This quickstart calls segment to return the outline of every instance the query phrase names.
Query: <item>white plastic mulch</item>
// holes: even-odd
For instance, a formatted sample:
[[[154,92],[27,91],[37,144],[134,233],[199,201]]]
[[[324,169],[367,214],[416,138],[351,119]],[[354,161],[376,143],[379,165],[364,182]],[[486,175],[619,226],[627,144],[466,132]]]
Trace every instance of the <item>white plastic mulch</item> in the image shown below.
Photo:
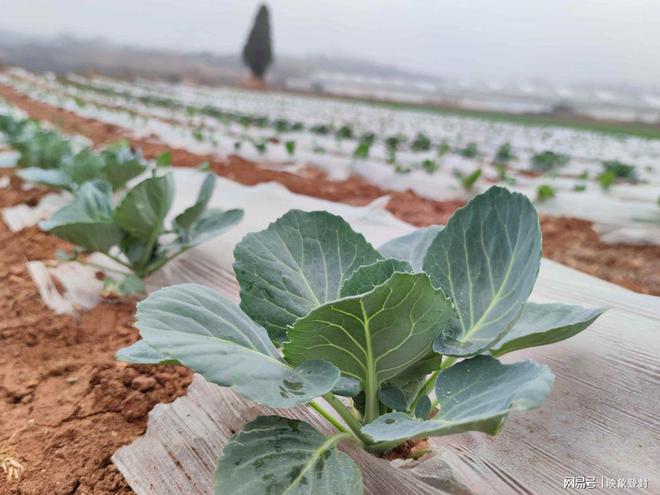
[[[510,187],[535,199],[538,186],[545,184],[552,186],[556,192],[556,198],[536,204],[540,213],[591,220],[605,242],[660,244],[660,210],[657,201],[660,196],[660,141],[628,137],[619,137],[569,129],[492,123],[486,121],[380,108],[363,104],[349,104],[316,99],[266,93],[247,97],[240,90],[200,88],[155,84],[152,88],[102,79],[98,83],[135,94],[163,94],[190,104],[216,104],[236,110],[269,114],[312,123],[322,120],[329,122],[351,122],[360,131],[372,130],[379,135],[389,135],[401,131],[411,136],[420,129],[433,137],[448,136],[452,145],[472,141],[478,143],[479,150],[491,157],[500,143],[510,141],[518,157],[509,173],[516,179],[516,185]],[[356,141],[338,141],[332,136],[316,136],[306,132],[285,134],[285,139],[295,139],[296,151],[293,157],[288,156],[282,144],[272,145],[262,154],[246,141],[237,152],[233,143],[248,136],[262,139],[273,135],[272,131],[255,128],[243,129],[235,123],[224,125],[208,117],[195,116],[194,124],[203,126],[206,136],[202,142],[191,134],[191,117],[181,112],[83,92],[79,95],[93,102],[120,106],[111,109],[94,105],[80,106],[74,96],[78,92],[63,87],[54,80],[20,71],[20,76],[30,83],[16,81],[4,75],[0,79],[33,98],[87,117],[122,127],[137,138],[154,136],[170,147],[185,149],[193,153],[224,156],[232,152],[266,165],[294,172],[306,163],[324,169],[332,179],[343,179],[354,173],[387,190],[412,190],[421,196],[436,200],[469,198],[453,174],[456,169],[467,175],[478,168],[483,168],[485,178],[497,180],[496,170],[484,157],[469,159],[453,154],[436,159],[433,151],[424,153],[398,152],[397,161],[414,169],[402,175],[386,162],[387,151],[381,142],[373,144],[368,160],[352,159]],[[571,162],[560,172],[565,176],[532,178],[519,174],[517,169],[526,168],[532,154],[546,148],[571,154]],[[634,185],[616,184],[604,192],[593,179],[601,170],[601,160],[614,158],[635,164],[643,183]],[[426,158],[435,159],[441,168],[431,175],[416,167]],[[475,186],[475,193],[484,190],[490,185],[481,179]],[[592,178],[587,181],[567,177],[576,177],[586,170]],[[585,192],[574,192],[575,185],[587,185]],[[318,145],[327,150],[323,155],[313,152]],[[137,110],[147,116],[137,116],[130,111]]]

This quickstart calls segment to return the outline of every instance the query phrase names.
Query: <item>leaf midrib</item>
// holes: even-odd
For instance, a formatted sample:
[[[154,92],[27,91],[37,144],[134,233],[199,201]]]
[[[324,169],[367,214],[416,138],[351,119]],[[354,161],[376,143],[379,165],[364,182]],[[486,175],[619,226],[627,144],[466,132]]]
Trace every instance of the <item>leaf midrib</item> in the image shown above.
[[[366,398],[367,401],[365,415],[369,417],[368,411],[372,408],[372,404],[370,404],[377,395],[377,391],[379,386],[378,379],[376,375],[375,364],[371,339],[370,320],[368,316],[362,299],[360,299],[360,306],[363,318],[363,327],[365,335],[366,345],[366,359],[367,363],[366,377],[366,381],[364,385]]]
[[[349,435],[345,433],[341,433],[330,437],[325,441],[319,447],[315,449],[313,454],[295,479],[291,483],[282,493],[282,495],[288,494],[293,488],[297,487],[300,482],[306,473],[310,471],[323,453],[331,448],[344,438],[348,438]]]
[[[463,343],[482,328],[482,322],[491,312],[501,299],[501,294],[505,286],[507,285],[514,263],[518,258],[516,254],[518,250],[520,237],[519,233],[522,214],[518,215],[518,234],[515,245],[513,246],[512,255],[503,280],[487,308],[477,322],[457,341]],[[472,295],[470,291],[470,304],[472,304]],[[483,223],[480,231],[483,233]],[[506,239],[508,240],[509,236],[507,231]],[[505,227],[507,226],[502,222]]]

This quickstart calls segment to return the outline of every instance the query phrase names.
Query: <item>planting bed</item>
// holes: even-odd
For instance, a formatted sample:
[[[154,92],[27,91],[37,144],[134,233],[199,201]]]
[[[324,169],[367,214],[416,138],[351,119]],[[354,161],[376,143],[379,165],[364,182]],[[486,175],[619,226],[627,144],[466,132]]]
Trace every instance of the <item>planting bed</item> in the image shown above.
[[[20,463],[25,469],[18,481],[0,481],[0,494],[132,493],[109,458],[119,447],[132,441],[144,432],[148,412],[156,403],[169,402],[184,394],[193,377],[187,369],[170,366],[152,367],[128,365],[116,362],[114,352],[138,339],[133,325],[136,300],[106,300],[93,309],[73,316],[55,315],[44,305],[25,267],[25,261],[52,260],[56,249],[67,247],[65,243],[32,227],[14,234],[0,224],[0,309],[4,315],[0,327],[0,336],[5,358],[0,366],[1,389],[0,424],[3,432],[1,453],[4,461]],[[608,245],[601,241],[588,221],[547,217],[542,220],[545,256],[639,292],[660,295],[660,246]],[[357,205],[365,205],[388,192],[356,176],[334,181],[316,170],[306,170],[296,174],[259,164],[233,155],[224,160],[179,149],[171,150],[174,165],[193,167],[206,160],[218,174],[247,185],[276,181],[296,193]],[[0,86],[0,96],[36,118],[49,121],[66,132],[81,134],[96,144],[108,144],[123,136],[142,149],[147,158],[154,158],[170,148],[152,137],[135,138],[121,128],[77,115],[31,99],[5,86]],[[462,200],[438,201],[422,197],[410,191],[391,192],[386,208],[400,219],[419,226],[445,222],[454,210],[463,204]],[[10,187],[0,190],[0,208],[22,203],[35,204],[46,191],[43,187],[24,191],[13,178]]]

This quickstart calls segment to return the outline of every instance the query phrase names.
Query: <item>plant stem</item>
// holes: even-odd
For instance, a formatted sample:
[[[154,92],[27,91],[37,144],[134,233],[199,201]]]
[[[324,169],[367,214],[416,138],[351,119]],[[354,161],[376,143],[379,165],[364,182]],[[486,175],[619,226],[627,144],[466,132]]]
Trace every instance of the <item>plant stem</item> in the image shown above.
[[[439,375],[446,369],[452,366],[456,361],[455,357],[444,356],[440,366],[436,371],[432,373],[423,386],[411,407],[414,410],[419,399],[423,396],[428,395]],[[385,442],[379,442],[366,445],[365,449],[377,456],[381,456],[385,453],[395,448],[408,440],[412,440],[415,438],[408,438],[408,439]],[[432,400],[431,405],[431,411],[439,404],[437,398]]]
[[[441,372],[446,369],[450,367],[456,362],[457,358],[455,357],[448,356],[444,356],[439,371]]]
[[[360,441],[360,443],[364,445],[372,443],[361,431],[361,424],[338,398],[331,393],[327,393],[322,396],[328,403],[340,416]]]
[[[373,353],[370,324],[370,320],[367,314],[363,301],[360,301],[361,308],[364,321],[364,328],[366,336],[366,372],[367,376],[364,385],[365,400],[364,423],[368,423],[376,419],[380,414],[380,403],[378,399],[378,390],[379,384],[374,364],[375,361]]]
[[[141,276],[139,277],[143,278],[142,274],[147,264],[150,260],[152,256],[154,246],[158,239],[159,233],[159,229],[154,229],[151,234],[150,238],[145,246],[144,254],[136,265],[140,267]]]
[[[386,442],[380,442],[367,446],[366,449],[369,452],[379,457],[410,439],[406,439],[404,440],[398,440]]]
[[[187,251],[190,248],[184,248],[172,255],[154,263],[145,268],[141,277],[142,278],[146,277],[150,275],[159,269],[173,259]]]
[[[340,422],[330,413],[323,408],[319,403],[314,400],[310,401],[310,406],[316,411],[325,419],[335,427],[340,432],[349,434],[353,437],[353,434],[351,430],[347,428]]]

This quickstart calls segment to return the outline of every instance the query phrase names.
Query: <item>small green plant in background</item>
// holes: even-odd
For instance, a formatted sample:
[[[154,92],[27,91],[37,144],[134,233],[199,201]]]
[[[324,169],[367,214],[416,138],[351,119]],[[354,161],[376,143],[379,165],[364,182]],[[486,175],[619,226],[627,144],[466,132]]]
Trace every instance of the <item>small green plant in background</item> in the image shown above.
[[[394,165],[396,162],[396,157],[397,153],[401,146],[405,143],[406,139],[405,135],[398,134],[393,135],[389,136],[385,139],[386,157],[386,162],[391,165]]]
[[[389,152],[395,153],[403,143],[406,139],[402,136],[397,134],[397,135],[388,136],[385,140],[385,144],[386,148]]]
[[[496,152],[495,157],[495,162],[499,164],[505,164],[512,160],[514,156],[512,152],[510,143],[506,142],[499,146]]]
[[[426,159],[424,160],[423,160],[421,165],[423,170],[427,172],[428,174],[432,174],[438,171],[439,170],[439,166],[436,160]]]
[[[340,141],[344,139],[352,139],[353,137],[353,130],[351,126],[347,124],[345,124],[337,130],[335,136],[338,141]]]
[[[451,149],[450,145],[445,141],[444,141],[438,145],[436,151],[439,158],[443,156],[448,153]]]
[[[547,366],[528,361],[501,363],[498,357],[517,350],[561,341],[586,329],[604,310],[557,304],[535,304],[527,301],[538,274],[541,258],[541,235],[537,213],[527,197],[495,186],[457,211],[445,227],[431,226],[393,240],[376,249],[341,218],[326,212],[290,211],[262,231],[249,234],[234,248],[234,270],[240,286],[240,306],[199,284],[182,284],[158,290],[138,305],[136,321],[142,340],[116,354],[120,360],[144,364],[177,363],[190,367],[210,381],[265,406],[281,410],[309,403],[337,432],[324,436],[303,421],[272,415],[257,417],[229,440],[216,467],[216,493],[321,493],[362,494],[363,486],[359,469],[350,457],[336,448],[339,442],[350,442],[378,457],[408,441],[472,431],[498,434],[509,412],[539,407],[551,389],[554,377]]]
[[[59,132],[42,128],[39,123],[31,119],[18,118],[8,115],[1,115],[0,120],[0,130],[6,137],[8,144],[20,154],[17,166],[21,168],[34,168],[53,169],[58,168],[65,158],[72,156],[74,152],[69,141],[61,136]]]
[[[597,175],[596,179],[600,185],[603,190],[609,190],[611,186],[615,183],[616,179],[616,173],[612,170],[606,170]]]
[[[536,194],[536,200],[542,202],[548,200],[557,196],[553,187],[547,184],[542,184],[537,187]]]
[[[276,119],[273,124],[274,129],[278,133],[283,133],[289,131],[291,126],[287,119]]]
[[[363,160],[368,158],[371,144],[366,141],[360,141],[356,147],[353,153],[353,158],[359,159]]]
[[[515,185],[517,182],[516,178],[508,174],[508,167],[506,163],[494,162],[494,166],[497,172],[499,180],[508,185]]]
[[[482,170],[480,168],[475,170],[469,174],[465,174],[458,169],[453,169],[453,174],[460,182],[462,187],[467,191],[471,191],[479,178],[480,178],[482,174]]]
[[[331,130],[330,126],[322,124],[318,124],[311,127],[310,128],[310,132],[311,132],[318,135],[326,135],[330,134]]]
[[[172,205],[175,191],[174,180],[171,172],[161,176],[153,176],[144,180],[128,191],[115,207],[112,202],[111,186],[108,182],[99,180],[85,182],[76,190],[72,202],[54,213],[50,219],[39,224],[42,229],[73,244],[82,252],[99,252],[107,256],[127,269],[126,276],[133,276],[130,286],[135,286],[134,278],[143,279],[156,271],[173,259],[189,249],[218,235],[242,219],[242,210],[207,209],[217,180],[215,174],[208,174],[202,185],[195,203],[174,218],[170,226],[166,227],[164,223]]]
[[[240,116],[238,119],[239,124],[245,129],[250,128],[253,122],[251,118],[247,116]]]
[[[172,156],[170,151],[166,151],[157,156],[156,160],[155,158],[155,163],[157,167],[167,167],[171,166],[172,162]]]
[[[476,143],[472,142],[469,142],[465,147],[460,150],[459,149],[459,153],[462,157],[467,158],[474,158],[478,156],[478,148]]]
[[[360,139],[353,153],[353,158],[359,159],[363,160],[368,158],[371,146],[375,141],[376,137],[374,133],[365,133]]]
[[[196,142],[203,142],[205,141],[205,137],[203,132],[199,129],[196,129],[192,131],[192,135]]]
[[[366,143],[370,146],[373,145],[376,140],[376,136],[375,133],[371,132],[366,132],[360,137],[359,141],[362,143]]]
[[[132,149],[126,141],[121,141],[109,146],[99,153],[87,148],[83,149],[75,155],[67,155],[62,158],[58,168],[45,169],[34,167],[17,170],[16,175],[26,181],[45,185],[53,188],[74,191],[84,183],[91,180],[101,179],[109,183],[114,191],[124,188],[128,181],[140,175],[148,168],[140,151]]]
[[[602,163],[603,170],[600,175],[607,175],[609,178],[605,181],[608,182],[610,175],[614,180],[610,181],[610,186],[612,181],[619,179],[626,182],[633,183],[637,183],[639,180],[637,174],[636,166],[621,162],[617,160],[609,160]]]
[[[432,144],[430,138],[423,133],[422,132],[418,132],[411,144],[410,149],[414,152],[422,152],[430,150]]]
[[[533,155],[531,164],[533,169],[543,173],[554,172],[568,163],[570,159],[568,155],[552,152],[554,151],[547,150]]]
[[[289,140],[284,143],[287,154],[291,157],[295,154],[296,146],[296,142],[292,140]]]
[[[264,155],[266,153],[268,141],[264,139],[260,140],[252,140],[252,143],[254,147],[260,155]]]

